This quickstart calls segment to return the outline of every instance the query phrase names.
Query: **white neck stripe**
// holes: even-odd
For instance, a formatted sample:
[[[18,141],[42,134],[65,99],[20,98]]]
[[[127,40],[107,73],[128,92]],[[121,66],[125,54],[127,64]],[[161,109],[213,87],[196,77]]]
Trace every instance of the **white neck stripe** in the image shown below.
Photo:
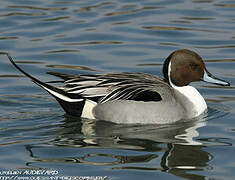
[[[170,77],[171,73],[171,62],[169,62],[168,69],[168,76],[169,84],[174,88],[179,87],[175,85],[171,80],[171,75]]]

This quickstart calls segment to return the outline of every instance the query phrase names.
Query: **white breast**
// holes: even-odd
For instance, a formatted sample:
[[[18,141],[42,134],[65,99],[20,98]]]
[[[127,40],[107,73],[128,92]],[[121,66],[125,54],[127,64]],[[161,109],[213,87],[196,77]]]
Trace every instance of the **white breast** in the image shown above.
[[[207,110],[207,105],[204,99],[201,95],[197,90],[197,89],[191,86],[187,86],[179,87],[175,86],[173,87],[178,93],[178,101],[181,102],[182,105],[185,109],[187,113],[187,117],[190,118],[196,117],[198,116]]]

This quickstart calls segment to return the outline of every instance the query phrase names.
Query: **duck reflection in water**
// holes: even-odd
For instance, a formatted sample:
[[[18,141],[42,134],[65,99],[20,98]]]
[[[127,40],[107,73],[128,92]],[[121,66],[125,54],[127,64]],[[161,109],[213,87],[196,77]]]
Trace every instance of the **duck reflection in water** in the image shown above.
[[[95,166],[108,166],[112,169],[134,169],[143,170],[166,171],[180,177],[189,178],[195,178],[204,179],[204,176],[190,173],[192,171],[202,171],[210,168],[207,163],[211,160],[211,155],[203,149],[203,144],[196,140],[197,136],[199,135],[197,129],[206,125],[204,118],[193,120],[195,121],[177,123],[177,124],[155,126],[151,125],[123,125],[102,121],[98,121],[85,119],[80,121],[77,118],[65,115],[63,124],[61,126],[58,130],[55,138],[49,143],[53,146],[52,150],[54,150],[56,146],[70,148],[78,148],[78,155],[59,157],[54,156],[49,158],[40,155],[40,151],[35,151],[37,154],[33,151],[38,148],[36,147],[28,145],[26,147],[35,162],[46,163],[56,162],[65,163],[75,163]],[[126,155],[126,150],[132,150],[136,152],[135,155]],[[115,151],[109,151],[110,147],[112,149],[121,149],[115,155]],[[28,166],[35,166],[33,162]]]

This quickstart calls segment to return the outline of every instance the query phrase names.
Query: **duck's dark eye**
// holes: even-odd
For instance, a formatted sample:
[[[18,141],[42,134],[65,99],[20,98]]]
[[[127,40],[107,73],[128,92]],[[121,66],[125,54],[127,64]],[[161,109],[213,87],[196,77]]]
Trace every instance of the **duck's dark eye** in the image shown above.
[[[188,65],[190,66],[189,67],[194,70],[198,67],[198,64],[192,63]]]

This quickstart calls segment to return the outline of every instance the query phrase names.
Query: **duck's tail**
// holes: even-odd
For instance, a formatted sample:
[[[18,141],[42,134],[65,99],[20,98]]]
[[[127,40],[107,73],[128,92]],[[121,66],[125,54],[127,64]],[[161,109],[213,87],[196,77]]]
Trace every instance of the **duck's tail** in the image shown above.
[[[56,87],[50,85],[37,79],[29,74],[23,70],[17,65],[9,54],[4,52],[2,53],[0,53],[0,54],[4,54],[7,55],[7,56],[10,61],[15,67],[17,69],[22,73],[29,78],[36,84],[45,90],[50,94],[56,99],[67,114],[75,116],[81,116],[84,106],[85,102],[85,98],[78,94],[74,94],[66,92],[63,90]]]

